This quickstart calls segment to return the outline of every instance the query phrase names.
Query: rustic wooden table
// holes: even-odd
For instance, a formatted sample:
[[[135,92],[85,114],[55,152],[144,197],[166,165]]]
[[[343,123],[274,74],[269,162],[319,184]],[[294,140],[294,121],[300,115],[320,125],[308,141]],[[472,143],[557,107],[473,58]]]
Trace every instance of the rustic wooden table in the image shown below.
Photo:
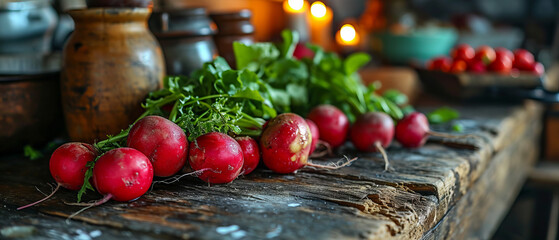
[[[48,161],[44,159],[33,162],[17,156],[1,157],[0,166],[0,238],[19,236],[36,239],[58,238],[95,239],[174,239],[178,238],[213,239],[450,239],[476,238],[486,239],[491,236],[517,195],[529,170],[538,156],[541,125],[542,107],[531,102],[511,106],[474,106],[460,108],[466,132],[473,133],[481,137],[462,140],[444,141],[435,138],[421,149],[409,150],[394,146],[387,151],[394,170],[383,172],[383,165],[378,154],[361,155],[348,148],[344,153],[349,156],[359,156],[360,160],[348,167],[334,171],[303,169],[295,174],[279,175],[263,169],[230,184],[210,186],[195,178],[186,177],[173,184],[158,184],[147,194],[136,201],[128,203],[112,202],[88,210],[67,222],[66,218],[81,208],[65,205],[62,201],[75,201],[75,192],[63,190],[41,205],[20,211],[15,208],[43,197],[36,187],[44,192],[50,191],[48,183],[53,181],[48,171]],[[88,200],[101,198],[96,194],[89,193]]]

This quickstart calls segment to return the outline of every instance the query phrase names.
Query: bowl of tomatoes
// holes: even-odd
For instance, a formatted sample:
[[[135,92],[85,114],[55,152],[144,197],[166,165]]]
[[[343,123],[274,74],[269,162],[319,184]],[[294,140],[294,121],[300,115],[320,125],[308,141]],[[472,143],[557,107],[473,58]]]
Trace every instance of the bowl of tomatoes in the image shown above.
[[[513,51],[502,47],[494,48],[487,46],[481,46],[475,49],[466,44],[460,44],[452,49],[449,56],[441,56],[433,58],[427,62],[426,66],[417,68],[418,74],[426,90],[446,97],[458,99],[464,99],[473,98],[486,95],[489,92],[495,92],[495,89],[512,88],[516,88],[533,89],[542,85],[542,77],[545,71],[544,66],[540,63],[535,61],[533,54],[524,49],[517,49]]]

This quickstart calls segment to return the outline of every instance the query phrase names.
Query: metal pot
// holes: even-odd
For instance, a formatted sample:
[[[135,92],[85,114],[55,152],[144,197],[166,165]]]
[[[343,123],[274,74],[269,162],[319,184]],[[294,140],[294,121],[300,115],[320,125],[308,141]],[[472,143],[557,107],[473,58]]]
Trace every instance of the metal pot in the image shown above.
[[[255,29],[251,22],[252,13],[247,8],[239,11],[233,12],[216,13],[209,15],[216,24],[219,32],[214,36],[214,40],[217,46],[220,55],[224,57],[231,66],[236,67],[236,61],[233,48],[233,42],[241,42],[245,44],[251,44],[255,41],[253,36]]]
[[[149,23],[150,30],[154,33],[162,48],[165,58],[167,73],[171,75],[188,75],[192,72],[202,67],[205,62],[211,61],[218,54],[212,36],[218,31],[215,25],[209,18],[204,8],[192,8],[190,9],[166,10],[154,12],[150,18]]]
[[[52,35],[57,22],[57,15],[55,11],[52,7],[50,1],[46,0],[0,0],[0,23],[2,23],[2,27],[0,27],[0,54],[5,53],[45,53],[50,51]]]

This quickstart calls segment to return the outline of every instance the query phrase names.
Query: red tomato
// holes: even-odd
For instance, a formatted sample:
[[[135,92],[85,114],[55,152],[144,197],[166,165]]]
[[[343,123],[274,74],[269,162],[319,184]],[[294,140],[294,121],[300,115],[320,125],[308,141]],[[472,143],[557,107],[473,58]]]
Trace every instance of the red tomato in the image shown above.
[[[484,64],[488,65],[495,61],[496,57],[496,53],[494,49],[488,46],[482,46],[478,47],[475,55],[475,59],[482,61]]]
[[[502,74],[508,74],[511,72],[513,64],[511,59],[504,57],[502,58],[498,58],[493,61],[488,67],[489,70]]]
[[[454,73],[459,73],[463,72],[467,69],[467,65],[466,61],[462,60],[455,60],[452,64],[450,68],[449,72]]]
[[[535,62],[530,70],[530,72],[536,75],[540,76],[544,74],[545,70],[545,69],[542,63],[538,62]]]
[[[507,49],[502,47],[497,47],[499,48],[495,48],[496,58],[499,58],[506,57],[510,59],[514,62],[514,57],[515,59],[513,52]]]
[[[475,60],[470,61],[468,65],[468,70],[474,73],[482,73],[486,72],[486,67],[483,61],[474,59]]]
[[[428,65],[428,69],[431,70],[436,70],[446,72],[450,69],[452,62],[450,58],[446,57],[438,57],[429,61]]]
[[[524,49],[517,49],[514,53],[515,58],[514,59],[514,67],[519,68],[517,69],[523,70],[530,71],[535,62],[534,57],[530,52]]]
[[[453,49],[451,53],[451,58],[452,56],[453,60],[463,60],[467,62],[471,60],[475,57],[475,51],[472,47],[467,44],[460,44]]]

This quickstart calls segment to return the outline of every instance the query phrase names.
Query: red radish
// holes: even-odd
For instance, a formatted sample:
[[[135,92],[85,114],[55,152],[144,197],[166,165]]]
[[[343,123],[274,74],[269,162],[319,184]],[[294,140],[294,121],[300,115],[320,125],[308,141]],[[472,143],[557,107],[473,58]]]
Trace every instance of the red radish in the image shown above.
[[[312,154],[314,151],[318,143],[319,139],[319,131],[317,126],[313,121],[309,119],[305,119],[308,125],[312,136],[311,147],[309,153],[310,154]]]
[[[396,126],[396,132],[395,136],[398,142],[399,142],[405,147],[412,148],[416,148],[424,145],[429,135],[430,130],[428,121],[427,117],[423,114],[418,112],[413,112],[400,120]]]
[[[496,53],[494,49],[488,46],[481,46],[477,48],[476,53],[474,58],[481,61],[487,65],[491,64],[496,58]]]
[[[454,60],[462,60],[466,62],[470,61],[471,60],[475,57],[475,51],[472,47],[467,44],[461,44],[457,46],[451,51],[451,56],[453,59]]]
[[[444,56],[442,57],[438,57],[433,59],[428,62],[427,67],[430,70],[437,70],[445,72],[448,72],[451,67],[452,63],[452,59],[448,57]]]
[[[405,147],[410,148],[417,148],[423,146],[427,140],[428,136],[437,136],[447,138],[457,138],[476,137],[478,136],[466,134],[468,135],[457,136],[443,133],[435,132],[430,130],[429,123],[427,118],[424,114],[417,112],[413,112],[400,120],[396,126],[395,138]]]
[[[261,136],[260,143],[262,154],[264,164],[273,171],[279,173],[291,173],[301,168],[307,164],[312,140],[312,134],[308,125],[304,119],[298,115],[291,113],[285,113],[277,116],[271,120],[263,131]]]
[[[455,74],[463,72],[467,70],[467,63],[463,60],[455,60],[452,64],[449,70],[450,73],[454,73]]]
[[[97,191],[105,197],[93,203],[65,203],[69,205],[82,206],[86,207],[74,213],[67,218],[70,219],[82,212],[92,207],[98,206],[112,199],[123,202],[134,200],[140,197],[148,191],[152,183],[153,177],[153,168],[149,159],[142,153],[136,149],[125,147],[110,150],[101,156],[95,163],[92,173],[93,184]]]
[[[123,147],[111,150],[102,155],[97,161],[93,169],[93,183],[98,192],[105,196],[104,200],[95,204],[98,205],[111,199],[118,201],[128,201],[136,199],[145,194],[150,187],[154,176],[152,164],[148,158],[142,153],[136,149]]]
[[[532,67],[533,68],[529,69],[530,72],[539,76],[543,75],[545,73],[545,69],[542,63],[538,62],[535,62]]]
[[[514,59],[513,66],[521,70],[530,70],[535,61],[534,58],[533,54],[528,51],[524,49],[517,49],[514,53]]]
[[[127,146],[138,150],[148,157],[152,164],[155,176],[164,177],[170,176],[178,172],[185,164],[188,152],[188,143],[186,135],[180,127],[168,119],[158,116],[147,116],[136,122],[130,130],[127,140]]]
[[[512,60],[506,57],[496,58],[491,64],[488,65],[488,69],[494,72],[500,73],[501,74],[508,74],[511,72],[513,63],[512,64]]]
[[[475,60],[475,59],[471,61],[468,66],[468,70],[474,73],[482,73],[486,72],[486,67],[482,60]]]
[[[44,201],[53,196],[54,194],[61,186],[70,190],[79,190],[84,182],[84,177],[87,170],[87,162],[94,161],[98,154],[98,151],[91,145],[86,143],[71,142],[62,145],[55,150],[51,156],[49,163],[49,168],[52,176],[58,184],[54,191],[46,197],[34,203],[17,208],[20,210],[34,205]]]
[[[380,151],[385,161],[385,170],[387,170],[389,165],[384,148],[388,147],[392,141],[394,134],[394,124],[392,119],[387,114],[380,112],[368,112],[359,117],[352,126],[350,132],[350,138],[355,147],[360,151],[369,152]]]
[[[496,58],[501,58],[505,57],[511,59],[509,60],[514,61],[514,56],[513,52],[507,49],[502,47],[497,47],[499,48],[495,48]]]
[[[306,58],[313,59],[315,53],[310,49],[303,43],[297,43],[293,53],[293,57],[297,59],[301,59]]]
[[[349,121],[347,117],[343,112],[333,105],[320,105],[312,109],[307,118],[311,120],[317,125],[319,131],[320,139],[325,141],[333,148],[339,147],[345,142],[347,134],[349,127]]]
[[[250,173],[258,166],[260,159],[260,152],[257,141],[250,137],[246,136],[244,137],[236,137],[235,139],[240,146],[242,150],[243,156],[243,164],[241,172],[244,176]]]
[[[204,171],[199,176],[199,178],[206,182],[216,184],[227,183],[231,182],[238,177],[243,166],[243,152],[240,145],[231,137],[225,134],[217,132],[211,132],[199,137],[190,145],[189,154],[189,159],[190,165],[196,172],[207,169],[210,171]]]
[[[262,158],[264,163],[268,168],[277,173],[292,173],[305,166],[327,169],[338,169],[347,165],[356,160],[356,158],[347,161],[340,165],[336,163],[329,165],[320,165],[311,163],[308,159],[312,140],[312,134],[307,123],[303,118],[296,114],[290,113],[283,113],[270,120],[267,126],[263,131],[260,140],[260,148],[262,152]]]

